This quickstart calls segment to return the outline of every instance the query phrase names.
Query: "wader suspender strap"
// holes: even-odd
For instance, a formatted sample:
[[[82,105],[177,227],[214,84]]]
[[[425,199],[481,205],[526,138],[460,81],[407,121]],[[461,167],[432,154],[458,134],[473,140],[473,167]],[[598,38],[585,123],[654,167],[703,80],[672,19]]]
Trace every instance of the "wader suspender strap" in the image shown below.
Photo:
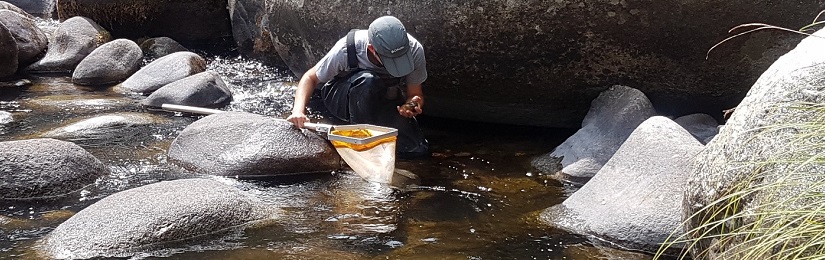
[[[354,37],[355,32],[359,29],[353,29],[347,34],[346,38],[347,56],[347,60],[348,66],[347,70],[351,72],[358,69],[358,63],[355,46]]]

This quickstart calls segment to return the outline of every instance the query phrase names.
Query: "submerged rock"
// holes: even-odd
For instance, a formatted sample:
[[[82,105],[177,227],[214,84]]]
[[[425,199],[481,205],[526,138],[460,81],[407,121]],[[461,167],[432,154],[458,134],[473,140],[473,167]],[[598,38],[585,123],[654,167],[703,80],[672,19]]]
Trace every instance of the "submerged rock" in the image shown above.
[[[55,31],[49,41],[48,49],[45,56],[40,60],[28,67],[28,71],[36,73],[48,73],[57,72],[68,73],[74,70],[77,65],[90,53],[99,46],[111,40],[111,36],[108,32],[95,22],[88,18],[77,16],[68,19],[62,22]]]
[[[329,144],[315,133],[297,128],[287,121],[248,113],[224,112],[205,117],[186,127],[173,142],[168,151],[169,159],[186,168],[200,173],[223,176],[256,177],[287,175],[303,173],[331,171],[340,168],[339,157]]]
[[[219,74],[211,71],[207,71],[187,77],[164,86],[154,92],[141,102],[147,106],[159,107],[165,104],[174,104],[201,107],[218,107],[228,104],[232,99],[232,93],[221,78]]]
[[[681,203],[688,176],[692,168],[691,159],[704,147],[691,134],[670,119],[656,116],[644,121],[627,139],[610,159],[593,178],[560,205],[554,206],[542,213],[542,220],[549,224],[578,234],[595,236],[626,248],[654,252],[681,224]]]
[[[151,129],[151,127],[168,122],[166,118],[145,113],[111,113],[97,116],[81,120],[49,131],[40,135],[43,137],[55,138],[80,143],[89,146],[121,145],[129,143],[135,143],[143,141],[148,138],[154,133]]]
[[[33,139],[29,140],[0,142],[0,200],[27,200],[46,199],[63,196],[91,184],[99,177],[107,173],[107,169],[103,163],[79,146],[73,143],[51,139]]]
[[[139,46],[131,40],[125,39],[118,39],[102,45],[93,51],[80,62],[73,73],[72,78],[73,83],[81,85],[103,85],[117,83],[126,79],[134,73],[140,68],[141,61],[143,54]]]
[[[128,257],[155,249],[162,249],[200,239],[206,239],[240,229],[249,224],[259,221],[274,219],[276,211],[265,207],[261,202],[238,189],[215,180],[201,179],[185,179],[155,183],[113,194],[82,210],[61,224],[39,242],[40,255],[44,257],[62,259],[81,259],[99,257]]]
[[[623,86],[614,86],[599,95],[592,103],[590,110],[582,123],[582,128],[549,153],[533,160],[533,166],[542,171],[552,174],[560,170],[563,174],[575,178],[589,178],[596,174],[628,137],[642,122],[655,115],[655,110],[645,94],[638,90]],[[562,159],[559,165],[558,159]]]
[[[123,89],[134,92],[148,94],[168,84],[195,74],[205,71],[206,67],[206,62],[200,55],[190,52],[177,52],[172,54],[162,57],[150,63],[136,72],[120,85]]]

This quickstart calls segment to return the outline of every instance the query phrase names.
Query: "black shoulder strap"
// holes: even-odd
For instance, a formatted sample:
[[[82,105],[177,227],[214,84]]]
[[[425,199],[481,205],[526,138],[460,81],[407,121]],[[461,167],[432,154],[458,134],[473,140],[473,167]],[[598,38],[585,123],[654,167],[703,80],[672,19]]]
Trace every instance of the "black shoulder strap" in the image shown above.
[[[355,32],[359,30],[357,29],[353,29],[347,34],[346,38],[347,54],[348,71],[353,71],[357,69],[358,67],[358,62],[356,54],[355,44],[354,37]]]

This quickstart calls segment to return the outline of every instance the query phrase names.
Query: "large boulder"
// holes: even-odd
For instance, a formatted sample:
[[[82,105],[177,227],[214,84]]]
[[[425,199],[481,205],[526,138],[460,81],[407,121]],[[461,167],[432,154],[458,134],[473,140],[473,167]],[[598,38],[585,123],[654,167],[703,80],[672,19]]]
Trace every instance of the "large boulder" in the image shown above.
[[[73,73],[72,78],[73,83],[81,85],[106,85],[120,82],[126,79],[137,71],[140,67],[143,56],[141,49],[135,42],[127,39],[118,39],[102,45],[93,51],[80,62]]]
[[[766,31],[741,37],[722,46],[705,59],[708,48],[728,36],[727,32],[732,26],[757,21],[794,28],[810,22],[822,8],[825,0],[764,3],[758,0],[662,1],[637,0],[607,1],[557,0],[492,1],[476,0],[327,1],[323,0],[229,0],[233,26],[240,50],[254,56],[278,55],[298,77],[322,57],[336,41],[352,28],[366,28],[373,19],[388,14],[396,16],[406,25],[407,31],[425,45],[429,77],[425,83],[427,99],[425,114],[467,120],[525,125],[576,127],[585,114],[590,101],[609,86],[617,83],[634,86],[649,96],[655,105],[667,114],[679,115],[700,112],[721,116],[720,110],[734,106],[762,70],[789,48],[786,39],[796,42],[802,37],[793,34]]]
[[[552,174],[560,172],[564,173],[559,177],[570,178],[574,181],[583,178],[589,178],[596,174],[601,168],[613,155],[636,128],[643,122],[656,114],[652,104],[644,94],[636,89],[623,86],[615,86],[601,93],[593,102],[590,109],[582,124],[582,128],[554,149],[551,153],[533,159],[533,166],[544,172]]]
[[[248,113],[234,112],[224,112],[205,117],[186,127],[172,143],[168,151],[168,157],[182,167],[201,173],[223,176],[254,177],[288,175],[302,173],[332,171],[340,168],[340,159],[333,148],[323,139],[313,132],[306,130],[300,130],[287,121]]]
[[[195,74],[205,71],[206,67],[206,62],[200,55],[186,51],[184,52],[177,52],[160,58],[146,65],[124,81],[120,86],[124,89],[129,91],[148,94],[168,84]]]
[[[29,140],[0,142],[0,200],[23,200],[46,199],[63,196],[93,183],[99,177],[107,173],[107,169],[104,164],[88,152],[74,143],[50,139],[33,139]]]
[[[0,23],[4,24],[11,33],[17,42],[18,56],[18,66],[25,66],[34,62],[37,57],[43,53],[48,45],[48,38],[35,23],[34,20],[28,18],[16,12],[8,10],[0,10]]]
[[[215,180],[203,179],[185,179],[157,183],[128,190],[111,195],[82,210],[61,224],[39,242],[40,256],[50,259],[76,259],[122,257],[130,257],[142,252],[166,248],[194,240],[227,233],[256,222],[274,219],[276,211],[265,206],[259,200],[244,193],[238,189]]]
[[[136,39],[145,37],[168,36],[192,48],[214,48],[225,49],[232,41],[232,37],[227,8],[227,2],[223,0],[180,0],[176,1],[160,0],[147,0],[139,1],[117,0],[60,0],[56,9],[61,20],[76,16],[83,16],[88,17],[104,25],[117,38],[123,38]]]
[[[28,13],[43,18],[47,18],[51,17],[54,11],[57,0],[7,0],[5,1],[16,6]]]
[[[55,72],[66,73],[73,71],[78,64],[97,47],[111,40],[110,34],[91,19],[78,16],[66,20],[59,25],[49,40],[48,48],[45,57],[28,67],[28,71],[38,73],[51,73]]]
[[[0,24],[0,79],[5,78],[11,76],[15,74],[18,68],[18,56],[17,43],[13,35],[6,27],[1,21]]]
[[[668,118],[657,116],[647,120],[638,127],[610,160],[590,181],[561,204],[552,207],[542,213],[542,219],[550,224],[578,234],[595,236],[626,248],[654,252],[664,243],[670,234],[681,225],[681,202],[691,167],[691,159],[704,147],[690,133]]]
[[[694,258],[736,259],[744,257],[737,252],[749,249],[762,250],[762,254],[749,255],[753,259],[784,259],[806,257],[812,252],[799,251],[799,255],[782,255],[797,252],[798,247],[819,238],[806,236],[807,228],[821,233],[821,225],[817,219],[821,214],[821,204],[825,167],[822,156],[825,152],[823,144],[821,104],[825,103],[825,83],[822,76],[825,72],[825,39],[825,31],[820,30],[800,43],[796,48],[776,61],[758,80],[719,133],[694,160],[696,165],[686,191],[683,206],[686,230],[690,231],[688,239],[699,239],[691,250]],[[817,212],[816,217],[810,219],[797,215],[808,211]],[[724,228],[708,228],[705,224],[720,224]],[[776,239],[776,233],[768,232],[781,232],[783,239]],[[751,244],[763,238],[761,245]]]
[[[267,27],[269,17],[266,11],[266,1],[255,0],[251,1],[243,0],[228,0],[233,38],[237,49],[246,56],[261,60],[266,63],[276,65],[285,66],[285,65],[277,50],[269,31]]]
[[[228,104],[232,99],[232,93],[221,78],[219,74],[211,71],[199,73],[171,83],[161,88],[154,92],[141,102],[147,106],[160,107],[164,104],[174,104],[201,107],[218,107]]]

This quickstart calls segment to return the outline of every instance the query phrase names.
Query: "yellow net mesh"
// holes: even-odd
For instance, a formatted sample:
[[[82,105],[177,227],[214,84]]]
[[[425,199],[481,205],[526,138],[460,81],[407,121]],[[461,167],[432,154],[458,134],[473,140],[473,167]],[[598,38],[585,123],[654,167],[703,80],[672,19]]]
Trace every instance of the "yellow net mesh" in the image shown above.
[[[330,140],[333,145],[344,160],[357,174],[366,180],[373,182],[386,183],[391,183],[395,167],[395,152],[396,136],[390,136],[365,144],[355,144],[334,140]],[[328,134],[356,138],[366,138],[383,134],[382,132],[373,132],[368,129],[356,129],[352,130],[333,130]]]
[[[380,139],[367,144],[355,144],[334,140],[330,140],[334,147],[339,148],[348,148],[352,149],[356,151],[363,151],[371,149],[382,144],[392,142],[396,142],[397,136],[391,136],[384,138]],[[371,137],[375,134],[371,130],[367,129],[356,129],[352,130],[334,130],[330,132],[330,134],[358,138],[364,138]]]

